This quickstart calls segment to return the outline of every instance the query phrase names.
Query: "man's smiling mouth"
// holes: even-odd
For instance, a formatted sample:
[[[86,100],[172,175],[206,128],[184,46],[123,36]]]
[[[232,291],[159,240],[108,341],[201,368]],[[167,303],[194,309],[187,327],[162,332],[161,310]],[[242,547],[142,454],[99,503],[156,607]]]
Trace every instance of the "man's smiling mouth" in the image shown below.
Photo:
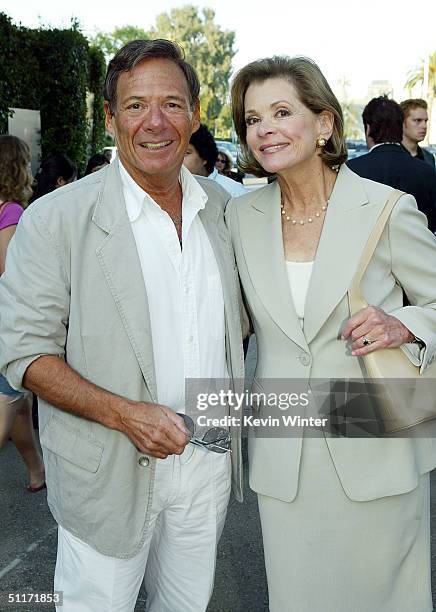
[[[166,141],[164,141],[157,143],[140,143],[140,147],[147,149],[154,150],[163,148],[171,144],[173,142],[170,140]]]

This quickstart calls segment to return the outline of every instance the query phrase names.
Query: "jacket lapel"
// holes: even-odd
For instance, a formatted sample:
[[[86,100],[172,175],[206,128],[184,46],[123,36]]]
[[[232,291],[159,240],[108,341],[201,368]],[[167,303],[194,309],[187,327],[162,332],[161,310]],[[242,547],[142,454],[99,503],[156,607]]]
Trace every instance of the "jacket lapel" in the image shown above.
[[[121,322],[128,336],[152,400],[157,402],[157,397],[150,321],[148,304],[142,272],[134,238],[126,211],[118,165],[116,161],[107,168],[105,180],[92,218],[93,222],[107,234],[96,252],[98,260],[117,308]]]
[[[211,196],[207,194],[209,198],[204,209],[199,211],[199,216],[208,237],[215,256],[220,275],[223,293],[225,312],[226,334],[226,354],[229,373],[232,378],[243,378],[244,374],[241,328],[239,317],[239,309],[238,288],[236,282],[237,275],[234,269],[234,257],[230,237],[222,216],[222,209],[211,200]],[[230,343],[233,338],[237,339],[236,343]]]
[[[317,251],[311,279],[307,294],[305,310],[304,331],[308,344],[313,340],[323,324],[346,293],[358,265],[363,250],[373,226],[380,212],[380,206],[368,205],[368,198],[361,179],[344,165],[340,169],[330,200]]]
[[[280,189],[278,183],[275,182],[255,193],[252,205],[237,213],[249,216],[240,225],[241,241],[250,277],[259,298],[272,318],[290,339],[303,348],[308,351],[308,346],[295,311],[293,300],[290,291],[286,268],[283,245],[280,208]]]

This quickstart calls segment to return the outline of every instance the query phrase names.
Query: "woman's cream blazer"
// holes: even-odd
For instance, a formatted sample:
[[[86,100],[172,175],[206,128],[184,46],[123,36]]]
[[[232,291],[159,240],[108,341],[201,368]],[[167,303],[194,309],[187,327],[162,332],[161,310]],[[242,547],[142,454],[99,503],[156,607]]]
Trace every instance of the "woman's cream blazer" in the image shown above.
[[[307,295],[303,330],[296,315],[287,278],[281,230],[280,189],[277,182],[230,201],[226,213],[245,299],[257,340],[258,352],[255,381],[270,379],[297,379],[362,378],[363,368],[361,361],[351,355],[349,344],[340,339],[341,331],[349,317],[347,291],[370,233],[391,191],[390,187],[359,177],[344,165],[340,169],[329,203]],[[417,209],[414,197],[404,194],[397,203],[362,282],[363,293],[369,304],[379,307],[401,320],[426,346],[420,350],[416,344],[404,346],[407,356],[424,370],[433,361],[436,350],[436,238],[426,227],[426,217]],[[330,455],[346,495],[354,501],[367,500],[408,492],[417,486],[419,476],[436,467],[436,422],[427,427],[425,437],[393,439],[373,438],[344,438],[325,435]],[[297,493],[302,437],[277,438],[253,436],[249,439],[250,485],[257,493],[292,502]],[[403,307],[403,288],[411,305]]]

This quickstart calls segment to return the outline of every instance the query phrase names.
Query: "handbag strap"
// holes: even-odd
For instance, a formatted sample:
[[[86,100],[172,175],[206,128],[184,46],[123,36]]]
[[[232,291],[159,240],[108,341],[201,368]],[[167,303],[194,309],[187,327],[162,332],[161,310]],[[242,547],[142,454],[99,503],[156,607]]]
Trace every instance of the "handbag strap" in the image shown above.
[[[362,295],[360,288],[362,278],[370,262],[382,234],[393,208],[404,192],[397,190],[393,190],[388,199],[368,239],[361,257],[358,267],[349,287],[348,296],[351,317],[360,310],[368,306],[368,303]]]

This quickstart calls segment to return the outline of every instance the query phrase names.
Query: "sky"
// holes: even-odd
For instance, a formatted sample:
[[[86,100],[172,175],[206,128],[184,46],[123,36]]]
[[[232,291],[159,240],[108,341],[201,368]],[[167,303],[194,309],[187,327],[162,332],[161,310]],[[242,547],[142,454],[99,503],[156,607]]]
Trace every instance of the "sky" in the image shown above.
[[[80,0],[68,3],[57,0],[39,0],[30,4],[29,0],[1,0],[0,9],[14,21],[28,27],[47,25],[55,27],[68,27],[72,17],[78,18],[84,35],[91,36],[98,30],[109,32],[122,25],[133,25],[147,30],[154,22],[158,14],[188,4],[201,8],[208,7],[215,11],[215,21],[222,29],[236,31],[236,53],[233,64],[235,71],[251,60],[276,54],[309,56],[318,63],[334,90],[339,95],[337,82],[345,78],[348,83],[348,98],[367,99],[368,84],[373,80],[388,80],[394,88],[394,95],[399,101],[403,94],[403,86],[409,71],[421,62],[425,55],[436,50],[436,2],[432,0],[407,1],[403,0],[285,0],[203,0],[188,2],[184,0],[149,0],[126,3],[110,1]]]

